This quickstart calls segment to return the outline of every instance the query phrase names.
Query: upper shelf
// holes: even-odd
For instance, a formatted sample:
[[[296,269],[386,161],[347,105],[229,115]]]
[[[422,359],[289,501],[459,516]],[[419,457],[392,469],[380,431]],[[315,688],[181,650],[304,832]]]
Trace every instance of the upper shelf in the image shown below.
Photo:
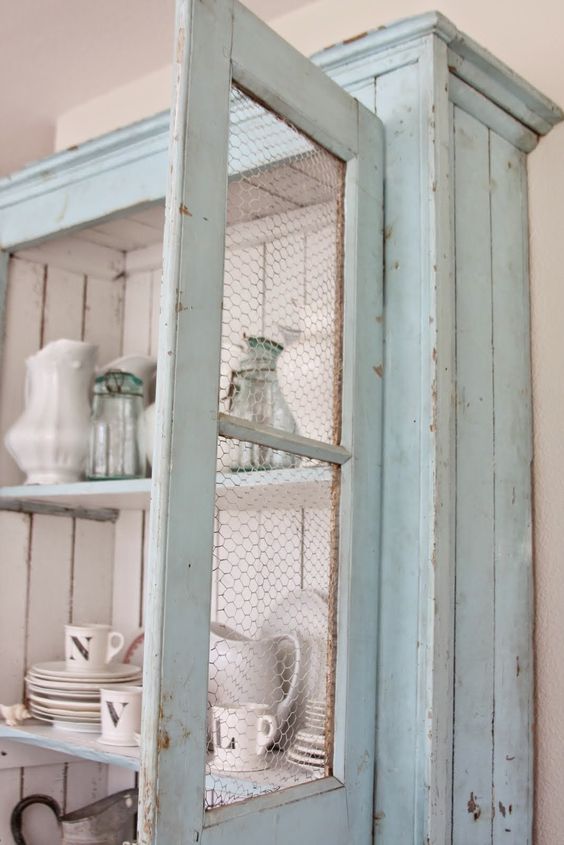
[[[324,465],[257,472],[239,473],[217,473],[217,505],[224,510],[287,509],[299,507],[322,507],[330,505],[332,470]],[[151,479],[142,479],[107,481],[87,481],[71,484],[49,485],[24,485],[0,488],[0,510],[48,511],[58,509],[65,509],[85,511],[146,510],[150,504]]]

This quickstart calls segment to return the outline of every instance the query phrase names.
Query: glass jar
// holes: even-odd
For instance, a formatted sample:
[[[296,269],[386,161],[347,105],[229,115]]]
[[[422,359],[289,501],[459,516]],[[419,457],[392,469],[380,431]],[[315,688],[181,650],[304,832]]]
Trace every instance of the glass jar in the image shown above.
[[[265,337],[247,337],[248,349],[238,368],[232,375],[229,411],[232,415],[260,424],[268,425],[290,433],[296,433],[296,423],[280,388],[276,368],[277,360],[284,347],[280,344]],[[265,446],[242,441],[234,444],[231,457],[232,471],[247,471],[259,469],[276,469],[296,466],[299,461],[297,456]]]
[[[117,370],[109,370],[95,379],[90,434],[89,460],[87,470],[87,477],[92,480],[102,480],[145,477],[145,461],[139,446],[139,427],[144,407],[142,380],[130,373]]]

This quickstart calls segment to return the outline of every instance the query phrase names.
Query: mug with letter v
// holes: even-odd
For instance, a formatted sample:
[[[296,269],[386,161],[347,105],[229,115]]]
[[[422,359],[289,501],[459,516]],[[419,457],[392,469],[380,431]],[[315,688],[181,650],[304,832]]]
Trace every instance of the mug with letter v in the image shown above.
[[[112,630],[109,624],[86,623],[82,625],[65,624],[65,659],[67,671],[88,672],[104,671],[113,658],[121,651],[124,643],[124,638],[122,634]]]
[[[119,746],[137,746],[138,742],[136,735],[140,732],[141,718],[141,706],[142,686],[115,685],[115,687],[101,688],[101,714],[102,734],[99,741],[104,744]]]

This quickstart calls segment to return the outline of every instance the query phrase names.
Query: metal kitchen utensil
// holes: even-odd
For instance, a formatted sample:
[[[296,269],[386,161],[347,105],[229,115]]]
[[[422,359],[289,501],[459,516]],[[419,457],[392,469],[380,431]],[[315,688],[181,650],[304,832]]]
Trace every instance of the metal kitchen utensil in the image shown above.
[[[132,819],[137,811],[138,797],[138,789],[128,789],[114,794],[63,816],[59,803],[50,796],[39,794],[30,795],[18,802],[12,812],[10,821],[12,834],[16,845],[27,845],[22,833],[23,812],[32,804],[42,804],[50,808],[56,816],[60,826],[62,835],[62,845],[121,845],[132,833]]]

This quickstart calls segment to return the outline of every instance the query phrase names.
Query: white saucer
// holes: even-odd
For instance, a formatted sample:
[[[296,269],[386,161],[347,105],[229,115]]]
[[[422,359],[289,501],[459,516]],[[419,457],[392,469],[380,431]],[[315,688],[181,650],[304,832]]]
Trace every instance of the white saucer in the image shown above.
[[[77,701],[66,699],[47,698],[28,692],[28,699],[34,704],[50,709],[56,708],[64,711],[69,710],[74,712],[81,711],[100,711],[100,703],[99,699],[90,701],[81,700]]]
[[[47,723],[60,730],[88,733],[100,733],[100,722],[76,722],[60,720],[56,718],[48,717],[37,714],[33,714],[36,720]]]
[[[71,671],[67,669],[65,661],[54,661],[35,664],[30,668],[29,674],[36,678],[43,678],[80,684],[119,679],[128,679],[138,676],[141,672],[140,667],[132,664],[110,664],[104,669],[100,669],[81,671]]]
[[[92,733],[99,733],[100,729],[100,723],[68,722],[62,722],[56,719],[52,723],[55,728],[71,732]]]
[[[95,711],[76,711],[62,710],[54,708],[44,708],[34,704],[30,704],[31,713],[49,716],[66,721],[100,722],[101,718],[100,713]]]
[[[69,696],[74,695],[84,697],[91,697],[95,694],[99,694],[101,687],[115,687],[125,684],[130,684],[141,680],[141,676],[130,678],[77,683],[73,682],[49,680],[41,678],[37,678],[30,673],[26,678],[29,689],[33,689],[47,693],[49,691],[62,695],[66,694]]]

